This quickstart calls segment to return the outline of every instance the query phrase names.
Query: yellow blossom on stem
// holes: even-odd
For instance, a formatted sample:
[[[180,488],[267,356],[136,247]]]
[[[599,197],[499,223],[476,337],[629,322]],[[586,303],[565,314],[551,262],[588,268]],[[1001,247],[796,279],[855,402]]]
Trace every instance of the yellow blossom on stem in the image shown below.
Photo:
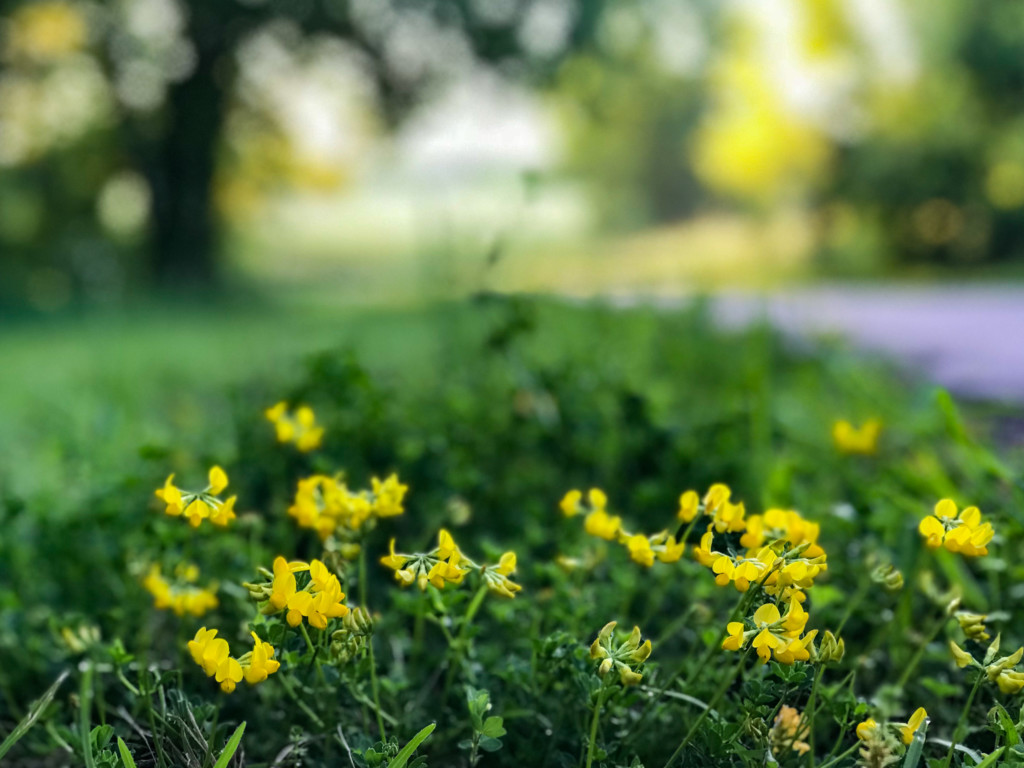
[[[923,707],[919,707],[911,716],[908,722],[904,725],[900,727],[900,732],[903,743],[908,745],[913,741],[914,735],[927,718],[927,712]]]
[[[165,513],[170,516],[184,516],[192,527],[198,527],[208,518],[215,526],[226,527],[236,516],[234,510],[236,499],[234,495],[225,501],[220,499],[219,494],[228,486],[228,477],[222,468],[215,466],[209,470],[208,486],[203,491],[186,491],[174,485],[174,474],[169,475],[162,488],[156,490],[155,495],[165,504]]]
[[[981,513],[977,507],[971,506],[958,513],[956,503],[950,499],[942,499],[935,506],[934,513],[923,518],[918,527],[928,547],[932,549],[943,547],[952,552],[958,552],[966,556],[981,556],[988,554],[987,545],[995,535],[990,522],[981,523]]]
[[[294,413],[288,413],[286,401],[282,401],[265,410],[264,415],[274,425],[277,440],[282,443],[294,443],[297,449],[302,452],[308,452],[316,449],[321,445],[324,432],[323,428],[317,425],[313,409],[306,405],[301,405],[295,409]]]
[[[881,422],[876,419],[869,419],[858,428],[853,426],[849,421],[839,420],[834,423],[832,431],[833,440],[837,449],[842,453],[848,454],[871,455],[876,453],[878,440],[881,429]]]

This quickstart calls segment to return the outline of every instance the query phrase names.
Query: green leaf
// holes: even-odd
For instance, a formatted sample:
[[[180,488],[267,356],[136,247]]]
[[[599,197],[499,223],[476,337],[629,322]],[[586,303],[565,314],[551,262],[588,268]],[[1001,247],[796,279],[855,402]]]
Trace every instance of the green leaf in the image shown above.
[[[226,746],[214,766],[214,768],[225,768],[228,764],[238,748],[247,723],[244,720],[236,729],[230,738]]]
[[[995,709],[1008,746],[1015,746],[1020,744],[1020,735],[1017,731],[1014,723],[1006,710],[1000,704],[996,704]]]
[[[503,718],[499,716],[490,716],[486,720],[479,732],[485,736],[496,739],[506,734],[506,731],[503,727]]]
[[[137,768],[134,760],[131,754],[122,738],[118,736],[117,743],[118,748],[124,768]]]
[[[903,768],[916,768],[920,760],[925,742],[925,734],[928,726],[927,719],[923,726],[918,729],[915,733],[912,741],[907,751],[905,759],[903,764]]]
[[[429,737],[436,727],[436,723],[431,723],[415,735],[396,756],[393,760],[388,763],[388,768],[405,768],[417,747]],[[224,768],[218,764],[215,768]]]
[[[992,753],[986,756],[984,760],[977,764],[974,768],[988,768],[996,764],[996,762],[1008,748],[1004,746]]]
[[[487,752],[496,752],[502,748],[502,742],[495,738],[491,738],[486,736],[482,736],[479,743],[480,748]]]
[[[30,708],[26,715],[0,745],[0,759],[33,727],[39,717],[55,696],[56,692],[69,674],[66,670],[58,678]]]

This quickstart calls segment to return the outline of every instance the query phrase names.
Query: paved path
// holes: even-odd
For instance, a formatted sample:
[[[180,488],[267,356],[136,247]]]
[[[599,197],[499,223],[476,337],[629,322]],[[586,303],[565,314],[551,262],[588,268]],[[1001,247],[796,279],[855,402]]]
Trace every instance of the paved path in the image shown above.
[[[714,315],[725,325],[737,326],[765,317],[782,330],[799,335],[842,334],[858,347],[883,353],[960,395],[1024,403],[1024,285],[987,285],[901,287],[825,286],[787,290],[768,294],[726,292],[716,295],[713,304]],[[651,300],[655,305],[677,306],[687,299],[659,297]],[[636,297],[618,297],[626,303],[635,303]]]

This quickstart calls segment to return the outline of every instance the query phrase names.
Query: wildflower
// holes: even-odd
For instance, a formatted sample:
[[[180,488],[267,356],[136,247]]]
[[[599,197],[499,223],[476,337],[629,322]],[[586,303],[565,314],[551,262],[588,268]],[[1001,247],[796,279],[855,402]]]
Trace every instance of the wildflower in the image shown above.
[[[692,490],[688,490],[681,495],[679,501],[680,507],[677,516],[679,520],[686,523],[691,523],[700,511],[700,501],[697,492]]]
[[[273,562],[272,583],[268,585],[248,585],[251,594],[258,600],[265,599],[264,613],[276,613],[284,611],[287,623],[294,627],[302,623],[304,617],[311,626],[326,630],[329,619],[344,617],[349,609],[343,602],[345,595],[335,574],[331,573],[323,562],[315,559],[308,563],[297,561],[289,563],[279,555]],[[298,589],[296,573],[309,572],[309,580],[302,589]]]
[[[193,528],[200,526],[203,520],[208,519],[215,525],[226,527],[236,516],[234,509],[237,496],[232,496],[225,500],[220,500],[219,495],[228,485],[228,478],[224,470],[215,465],[209,471],[207,487],[201,491],[184,491],[173,484],[174,474],[169,475],[163,487],[155,491],[155,495],[165,503],[165,514],[172,516],[184,516]]]
[[[450,533],[444,529],[440,529],[438,537],[438,546],[429,553],[420,553],[409,555],[395,553],[393,538],[389,543],[389,554],[381,558],[380,562],[395,571],[395,577],[404,587],[416,583],[422,591],[430,584],[441,590],[448,583],[460,584],[468,570],[460,565],[463,558]]]
[[[559,504],[559,508],[566,517],[571,517],[579,514],[581,506],[582,492],[574,489],[567,492]]]
[[[381,563],[395,572],[395,578],[403,586],[417,584],[421,590],[426,590],[428,584],[443,590],[448,584],[459,585],[471,570],[478,570],[488,588],[493,592],[511,598],[523,588],[508,577],[515,571],[517,564],[515,552],[505,552],[496,566],[479,565],[468,558],[461,552],[450,532],[442,528],[438,535],[438,544],[432,551],[410,554],[396,553],[394,538],[389,543],[389,554],[380,559]]]
[[[914,735],[927,718],[927,712],[923,707],[919,707],[912,715],[907,723],[900,726],[899,731],[904,744],[908,745],[913,741]]]
[[[845,641],[841,638],[837,639],[830,630],[826,630],[817,651],[814,661],[824,664],[835,663],[840,663],[845,655]]]
[[[390,517],[404,514],[402,503],[409,486],[401,483],[395,473],[382,481],[375,477],[371,479],[372,490],[351,491],[340,478],[319,474],[299,480],[293,503],[288,511],[300,527],[314,529],[324,542],[333,535],[341,541],[343,554],[346,548],[357,554],[359,541],[378,518]]]
[[[499,560],[498,565],[483,569],[482,573],[489,589],[493,592],[511,598],[523,588],[519,585],[511,581],[508,577],[516,571],[517,561],[515,552],[510,551],[503,554]]]
[[[802,756],[810,750],[810,745],[803,740],[809,736],[809,727],[798,710],[787,705],[783,705],[775,719],[770,735],[770,742],[773,752],[779,752],[784,749],[790,749]]]
[[[194,661],[202,667],[207,676],[214,677],[224,692],[231,693],[243,678],[250,684],[257,684],[279,669],[280,663],[273,659],[276,650],[268,643],[262,642],[253,631],[254,649],[239,659],[231,657],[227,641],[217,637],[218,630],[202,627],[187,645]]]
[[[858,724],[856,728],[856,734],[859,740],[867,741],[878,728],[878,724],[873,718],[869,718]]]
[[[260,640],[255,632],[250,632],[254,642],[254,650],[239,660],[245,681],[253,685],[263,681],[279,669],[280,663],[274,659],[275,649],[271,644]]]
[[[753,628],[748,630],[744,622],[730,622],[727,626],[727,636],[721,645],[724,650],[738,651],[750,643],[764,664],[774,655],[776,662],[789,665],[796,662],[809,660],[814,650],[813,641],[817,634],[817,630],[801,635],[809,617],[798,600],[792,600],[785,616],[781,615],[775,603],[767,603],[759,607],[752,617]]]
[[[584,520],[584,528],[587,533],[594,536],[608,540],[614,540],[621,529],[621,517],[609,515],[603,508],[593,510],[587,514]]]
[[[966,637],[969,639],[981,642],[989,640],[990,638],[984,623],[987,618],[987,614],[979,614],[966,611],[957,611],[954,615]]]
[[[877,419],[869,419],[858,428],[854,427],[851,423],[845,420],[836,421],[833,426],[832,435],[836,448],[842,453],[847,454],[872,455],[876,453],[881,424]]]
[[[389,517],[404,514],[404,509],[401,503],[409,487],[400,483],[397,474],[393,473],[382,482],[377,477],[372,478],[373,513],[380,517]]]
[[[217,607],[216,585],[212,584],[205,588],[201,588],[188,585],[175,585],[165,578],[159,566],[154,564],[150,568],[143,580],[143,587],[154,597],[154,607],[159,610],[170,610],[180,617],[187,614],[199,617]],[[195,581],[198,577],[198,569],[190,580]]]
[[[233,691],[236,685],[242,678],[241,667],[237,660],[231,658],[228,644],[226,640],[216,637],[218,630],[208,630],[203,626],[188,644],[188,648],[194,661],[201,666],[208,677],[214,677],[224,691],[229,693]]]
[[[625,686],[635,685],[641,681],[643,675],[636,669],[651,655],[652,645],[649,638],[641,644],[641,630],[635,626],[628,638],[620,644],[614,643],[613,630],[618,622],[612,621],[604,626],[590,648],[590,658],[601,662],[597,671],[602,677],[614,670],[618,672],[620,681]]]
[[[871,573],[871,577],[874,582],[879,584],[889,591],[894,592],[900,590],[903,586],[904,581],[902,573],[891,564],[883,563],[874,568]]]
[[[321,446],[324,430],[316,424],[314,411],[309,406],[301,405],[290,415],[287,410],[287,404],[284,400],[265,410],[265,417],[274,424],[278,441],[282,443],[294,443],[300,452],[309,452]]]
[[[933,550],[943,546],[951,552],[959,552],[966,556],[981,556],[988,554],[987,545],[995,535],[989,522],[981,523],[981,515],[978,507],[970,506],[957,514],[957,505],[950,499],[943,499],[936,504],[933,515],[926,516],[919,524],[919,532],[925,537],[927,546]]]
[[[652,567],[655,557],[649,539],[642,534],[635,534],[628,537],[625,543],[631,558],[636,562],[647,567]]]
[[[773,508],[765,511],[763,515],[753,515],[746,520],[746,529],[740,540],[741,547],[758,548],[768,543],[780,541],[791,547],[796,547],[806,543],[810,544],[804,553],[806,557],[821,557],[825,551],[817,544],[820,531],[820,524],[805,520],[798,511]]]

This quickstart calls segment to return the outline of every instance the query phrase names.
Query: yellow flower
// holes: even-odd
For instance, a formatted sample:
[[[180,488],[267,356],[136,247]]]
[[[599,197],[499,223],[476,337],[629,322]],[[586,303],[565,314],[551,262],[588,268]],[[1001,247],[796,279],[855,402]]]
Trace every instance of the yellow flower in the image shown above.
[[[580,504],[582,497],[581,491],[577,490],[570,490],[565,495],[559,504],[560,511],[567,517],[575,516],[580,510]]]
[[[976,662],[973,657],[953,641],[949,640],[949,646],[954,658],[957,667],[964,668],[970,665],[976,665]]]
[[[846,454],[873,455],[877,450],[877,444],[882,424],[876,419],[869,419],[859,428],[854,427],[851,423],[845,420],[836,421],[833,426],[832,434],[834,443],[839,451]]]
[[[913,740],[915,734],[927,717],[927,712],[923,707],[919,707],[912,715],[906,724],[900,728],[901,737],[904,744],[909,745]]]
[[[731,622],[727,624],[727,635],[722,644],[722,649],[732,651],[739,651],[743,646],[745,642],[745,625],[741,622]]]
[[[396,554],[395,549],[395,538],[389,539],[389,554],[380,559],[381,564],[397,572],[402,569],[411,556]]]
[[[596,508],[587,514],[584,520],[584,529],[589,534],[610,541],[615,539],[621,527],[621,517],[609,515],[603,508]]]
[[[165,481],[164,487],[155,491],[156,496],[166,503],[166,514],[173,516],[179,516],[182,512],[182,499],[180,490],[173,484],[174,474],[172,473]]]
[[[688,490],[681,495],[679,501],[680,507],[677,516],[680,521],[688,523],[692,521],[697,515],[700,510],[700,501],[697,492],[692,490]]]
[[[317,425],[313,409],[306,405],[301,405],[290,415],[287,410],[287,403],[282,401],[265,410],[264,414],[269,421],[274,424],[277,440],[282,443],[293,442],[299,451],[308,452],[316,449],[321,445],[324,432],[323,428]]]
[[[203,626],[188,644],[188,649],[194,661],[202,667],[207,676],[214,676],[225,692],[231,692],[234,688],[236,683],[242,679],[241,669],[237,661],[230,657],[228,644],[226,640],[216,637],[217,630],[208,630]]]
[[[809,734],[809,724],[804,722],[799,710],[784,704],[780,709],[773,726],[770,737],[771,743],[776,754],[784,748],[788,748],[802,756],[810,750],[810,745],[804,741]]]
[[[209,518],[211,523],[220,527],[226,527],[232,520],[236,519],[234,508],[237,496],[233,495],[222,504],[214,507],[210,513]]]
[[[856,730],[857,738],[863,741],[870,739],[878,727],[878,723],[873,718],[869,718],[857,725]]]
[[[218,495],[228,486],[228,477],[222,468],[218,466],[213,466],[209,471],[209,484],[207,491],[214,495]]]
[[[966,508],[957,515],[957,505],[950,499],[942,499],[936,504],[933,515],[929,515],[922,519],[918,526],[927,546],[933,550],[943,546],[951,552],[958,552],[966,556],[981,556],[988,554],[987,545],[995,535],[990,522],[981,523],[981,514],[977,507],[973,506]]]
[[[588,493],[588,500],[591,507],[596,510],[604,510],[607,504],[607,496],[600,488],[591,488]]]
[[[280,663],[274,659],[275,650],[271,644],[260,640],[255,632],[250,632],[254,642],[254,648],[248,661],[241,664],[245,681],[249,684],[254,685],[267,679],[269,675],[274,673],[280,668]]]
[[[397,474],[393,473],[382,482],[376,478],[372,478],[372,492],[374,499],[372,510],[378,517],[388,517],[404,514],[402,503],[404,497],[409,487],[400,483]]]
[[[172,585],[163,575],[159,566],[154,564],[150,568],[143,580],[143,587],[154,597],[154,607],[159,610],[170,610],[180,617],[186,614],[200,616],[217,607],[216,586],[212,585],[206,588],[200,588],[188,585]],[[198,579],[198,570],[196,570],[193,580]]]
[[[651,547],[651,543],[647,537],[641,534],[635,534],[628,537],[625,543],[632,559],[636,562],[647,567],[652,567],[654,560],[654,553]]]
[[[172,516],[184,516],[192,527],[199,527],[204,520],[209,519],[215,524],[222,527],[227,526],[236,516],[234,510],[236,497],[232,496],[225,502],[217,496],[228,486],[228,477],[222,468],[215,466],[210,469],[208,486],[203,491],[185,491],[174,485],[174,474],[169,475],[163,487],[155,491],[155,495],[165,503],[165,514]]]
[[[521,585],[511,581],[508,577],[515,572],[517,565],[517,558],[515,552],[509,551],[502,555],[497,565],[484,569],[484,577],[488,587],[492,591],[505,597],[513,598],[522,589]]]

